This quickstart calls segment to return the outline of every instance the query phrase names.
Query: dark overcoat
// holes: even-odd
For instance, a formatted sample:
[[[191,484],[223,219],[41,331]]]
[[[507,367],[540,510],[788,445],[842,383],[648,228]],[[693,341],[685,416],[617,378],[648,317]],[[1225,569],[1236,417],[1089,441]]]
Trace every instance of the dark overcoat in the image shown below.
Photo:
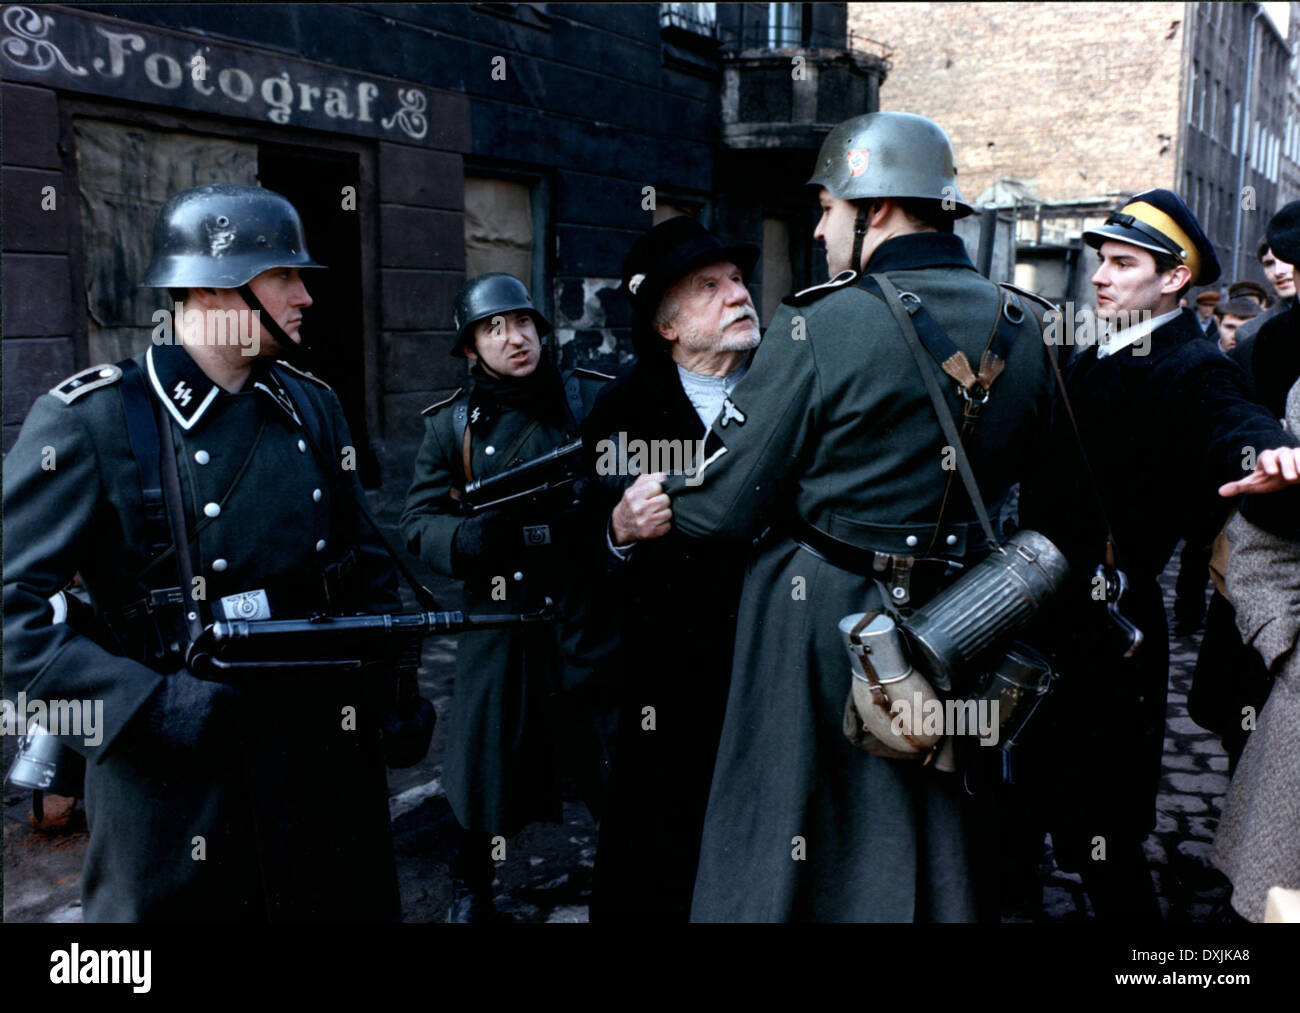
[[[882,608],[873,578],[841,568],[807,551],[778,525],[763,542],[745,575],[727,709],[706,819],[691,919],[709,921],[959,921],[990,914],[977,894],[970,806],[957,779],[915,762],[889,759],[857,750],[841,731],[852,675],[836,624],[847,614]],[[698,486],[670,478],[675,527],[689,536],[750,539],[790,510],[818,529],[862,549],[907,556],[910,536],[923,547],[933,534],[947,478],[944,438],[926,387],[898,325],[885,304],[846,275],[783,306],[768,326],[748,373],[732,393],[733,410],[713,425]],[[1003,300],[999,288],[976,273],[956,236],[930,233],[890,238],[874,252],[867,270],[885,273],[899,289],[913,292],[972,363],[989,347]],[[1016,329],[1007,364],[969,453],[987,502],[996,501],[1021,472],[1047,408],[1046,362],[1035,317],[1026,310]],[[955,559],[977,558],[984,550],[968,507],[946,521],[939,541]],[[960,411],[953,384],[933,366],[953,413]]]
[[[1158,578],[1177,542],[1223,483],[1243,476],[1260,450],[1295,443],[1266,409],[1248,398],[1241,370],[1203,337],[1193,312],[1186,310],[1154,331],[1149,338],[1101,359],[1092,347],[1075,356],[1063,371],[1082,440],[1131,588],[1122,608],[1146,637],[1133,659],[1119,658],[1108,635],[1104,607],[1089,596],[1094,567],[1102,561],[1106,530],[1063,405],[1057,399],[1051,429],[1051,448],[1041,469],[1021,488],[1021,523],[1046,534],[1062,549],[1071,565],[1071,586],[1056,599],[1055,614],[1046,622],[1062,673],[1035,738],[1035,763],[1024,763],[1024,786],[1048,813],[1059,860],[1075,868],[1093,849],[1095,839],[1140,841],[1153,826],[1162,755],[1168,679],[1168,634]],[[1242,511],[1257,517],[1281,517],[1291,493],[1244,498]],[[1231,502],[1221,499],[1221,519],[1226,517]]]
[[[565,737],[590,732],[560,694],[581,679],[571,644],[580,608],[578,584],[583,575],[572,559],[588,559],[586,548],[580,548],[576,515],[564,517],[545,504],[512,511],[509,543],[492,546],[492,559],[473,566],[468,574],[453,573],[453,547],[457,529],[465,517],[450,493],[466,486],[461,429],[454,420],[458,403],[467,407],[473,478],[486,478],[560,446],[579,435],[578,423],[558,388],[552,392],[558,403],[504,405],[476,395],[481,384],[472,373],[465,389],[426,410],[425,431],[400,524],[408,549],[438,573],[463,578],[462,606],[466,611],[508,613],[534,609],[547,595],[557,603],[560,622],[462,634],[457,640],[456,674],[443,771],[446,795],[459,823],[466,829],[510,836],[534,820],[559,820],[561,813],[561,776],[566,754],[590,755]],[[608,377],[579,369],[575,377],[585,413]],[[549,526],[551,543],[536,546],[525,543],[524,527]]]
[[[1290,387],[1300,375],[1300,308],[1280,304],[1265,316],[1263,323],[1233,350],[1231,356],[1246,371],[1249,388],[1252,394],[1279,419],[1283,416]]]
[[[4,464],[4,661],[8,692],[25,689],[29,698],[103,701],[101,741],[64,738],[88,759],[85,793],[91,835],[81,880],[84,914],[92,921],[394,920],[398,906],[373,669],[363,677],[312,677],[307,688],[302,674],[271,671],[245,690],[223,722],[206,730],[211,746],[185,753],[162,747],[147,729],[151,699],[167,676],[65,623],[54,623],[49,597],[80,575],[100,617],[153,589],[179,585],[173,549],[149,562],[151,535],[145,519],[140,471],[132,454],[117,367],[102,365],[71,379],[37,400]],[[206,623],[221,596],[265,589],[274,619],[304,616],[326,605],[321,579],[323,567],[353,548],[360,564],[351,577],[357,609],[390,612],[399,605],[394,570],[341,484],[364,504],[352,445],[337,397],[325,384],[299,373],[300,387],[323,426],[322,462],[312,452],[284,379],[289,367],[258,364],[243,391],[228,394],[207,378],[182,346],[162,344],[135,356],[172,429],[196,577],[205,582],[196,605]]]
[[[612,561],[602,594],[616,609],[614,621],[622,642],[613,669],[621,717],[614,749],[610,788],[601,822],[592,917],[600,920],[687,921],[689,914],[705,811],[727,695],[738,604],[748,545],[692,539],[674,530],[662,538],[635,544],[626,562]],[[597,457],[623,440],[625,444],[677,441],[681,465],[690,470],[707,430],[683,390],[675,363],[663,349],[651,348],[602,393],[584,428],[589,453]],[[614,475],[606,487],[599,519],[602,529],[622,490],[634,477]]]

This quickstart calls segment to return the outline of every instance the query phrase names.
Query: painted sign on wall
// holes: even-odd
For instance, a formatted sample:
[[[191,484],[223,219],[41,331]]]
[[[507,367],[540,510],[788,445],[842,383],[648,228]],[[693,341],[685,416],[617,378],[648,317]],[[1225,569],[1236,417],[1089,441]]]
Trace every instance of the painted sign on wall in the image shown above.
[[[3,8],[0,65],[5,79],[192,110],[410,143],[429,144],[426,92],[398,81],[361,75],[325,65],[215,42],[202,37],[147,29],[60,9],[53,13],[14,4]]]

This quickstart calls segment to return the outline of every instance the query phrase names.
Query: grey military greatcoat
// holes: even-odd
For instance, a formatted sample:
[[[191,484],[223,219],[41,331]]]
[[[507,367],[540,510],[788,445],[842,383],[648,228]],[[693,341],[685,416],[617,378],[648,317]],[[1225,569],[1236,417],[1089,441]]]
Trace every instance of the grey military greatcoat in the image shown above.
[[[903,334],[885,304],[846,275],[787,302],[774,319],[705,446],[707,466],[695,488],[669,478],[675,528],[696,537],[752,538],[769,527],[743,583],[728,705],[708,807],[692,912],[694,921],[950,921],[975,919],[987,911],[975,894],[969,803],[954,775],[856,750],[841,730],[852,677],[836,625],[844,615],[882,607],[873,579],[820,558],[790,537],[790,514],[857,548],[907,556],[930,543],[946,480],[940,424]],[[928,232],[889,239],[874,252],[867,270],[885,273],[898,289],[913,292],[971,362],[977,362],[992,338],[1003,300],[999,288],[977,275],[956,236]],[[1046,410],[1048,386],[1038,326],[1027,308],[969,456],[989,503],[1016,479]],[[984,552],[967,506],[939,532],[943,551],[955,558],[976,558]],[[952,383],[934,367],[955,414],[959,409]]]

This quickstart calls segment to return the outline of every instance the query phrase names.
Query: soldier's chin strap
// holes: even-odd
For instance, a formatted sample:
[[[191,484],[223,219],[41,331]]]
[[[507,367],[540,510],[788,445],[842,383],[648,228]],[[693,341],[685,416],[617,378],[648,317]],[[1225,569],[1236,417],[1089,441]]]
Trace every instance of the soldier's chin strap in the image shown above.
[[[854,240],[849,268],[856,273],[862,272],[861,255],[865,237],[868,229],[868,220],[865,208],[859,203],[854,226]]]
[[[295,365],[304,366],[305,360],[300,343],[293,340],[281,327],[270,312],[265,308],[252,289],[250,284],[246,283],[236,290],[243,299],[251,311],[256,312],[263,333],[271,336],[280,348],[280,357]]]

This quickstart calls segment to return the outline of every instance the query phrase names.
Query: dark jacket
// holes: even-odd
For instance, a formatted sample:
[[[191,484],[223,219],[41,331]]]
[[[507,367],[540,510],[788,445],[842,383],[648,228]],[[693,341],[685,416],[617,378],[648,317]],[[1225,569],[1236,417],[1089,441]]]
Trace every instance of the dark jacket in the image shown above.
[[[1063,550],[1071,566],[1071,584],[1056,598],[1051,637],[1063,672],[1037,739],[1047,747],[1042,762],[1022,764],[1058,829],[1068,829],[1076,849],[1058,843],[1058,857],[1074,866],[1086,856],[1093,838],[1140,840],[1154,824],[1154,804],[1160,774],[1168,672],[1168,637],[1161,593],[1156,581],[1179,539],[1222,483],[1241,477],[1253,451],[1295,442],[1268,412],[1248,397],[1241,371],[1204,338],[1192,312],[1187,310],[1152,333],[1147,355],[1136,354],[1143,342],[1100,360],[1094,348],[1077,355],[1065,369],[1065,379],[1087,455],[1131,586],[1123,611],[1142,629],[1146,641],[1133,659],[1123,660],[1109,647],[1104,607],[1090,597],[1093,569],[1103,558],[1105,528],[1060,397],[1056,400],[1051,429],[1051,448],[1035,475],[1021,487],[1022,525],[1043,532]],[[1220,500],[1219,519],[1226,518],[1231,502]],[[1246,497],[1243,512],[1257,506],[1249,501],[1281,497]]]
[[[593,903],[593,920],[682,921],[688,920],[705,811],[729,683],[737,606],[748,547],[694,539],[673,531],[662,538],[636,544],[625,563],[611,562],[606,589],[616,607],[621,646],[615,670],[621,714],[607,806],[602,818]],[[662,349],[650,349],[602,393],[585,428],[585,444],[593,457],[619,441],[676,441],[697,448],[707,432],[682,388],[676,365]],[[601,527],[633,477],[605,477]]]
[[[1229,354],[1246,372],[1252,394],[1279,420],[1285,412],[1286,398],[1291,386],[1300,375],[1300,310],[1293,305],[1268,314],[1263,323]]]
[[[165,679],[172,677],[67,624],[53,623],[47,598],[79,573],[101,617],[149,589],[178,585],[174,553],[169,548],[148,567],[150,535],[115,367],[95,367],[82,378],[102,376],[101,386],[65,384],[37,400],[4,464],[4,655],[7,686],[32,698],[102,700],[105,728],[99,745],[66,740],[88,758],[85,790],[91,837],[82,875],[83,906],[88,921],[393,920],[399,912],[372,675],[313,678],[310,693],[302,691],[302,674],[271,671],[245,690],[232,712],[208,722],[209,747],[181,753],[161,746],[147,719]],[[273,618],[302,617],[324,606],[321,567],[355,548],[361,565],[351,578],[358,609],[390,612],[399,605],[393,568],[341,486],[365,503],[357,475],[345,465],[352,442],[336,395],[318,380],[299,379],[325,429],[322,462],[311,453],[282,382],[287,367],[258,364],[247,388],[232,395],[213,385],[181,346],[165,345],[135,357],[168,410],[196,575],[206,583],[196,607],[206,623],[221,596],[266,589]],[[127,642],[135,643],[134,624],[117,623]],[[43,468],[46,448],[53,448],[55,468]]]
[[[1228,356],[1241,367],[1251,385],[1252,395],[1259,397],[1253,386],[1254,382],[1252,362],[1255,342],[1259,331],[1268,322],[1278,316],[1286,313],[1294,307],[1296,301],[1293,297],[1276,302],[1253,318],[1242,323],[1236,330],[1236,345],[1227,352]]]

